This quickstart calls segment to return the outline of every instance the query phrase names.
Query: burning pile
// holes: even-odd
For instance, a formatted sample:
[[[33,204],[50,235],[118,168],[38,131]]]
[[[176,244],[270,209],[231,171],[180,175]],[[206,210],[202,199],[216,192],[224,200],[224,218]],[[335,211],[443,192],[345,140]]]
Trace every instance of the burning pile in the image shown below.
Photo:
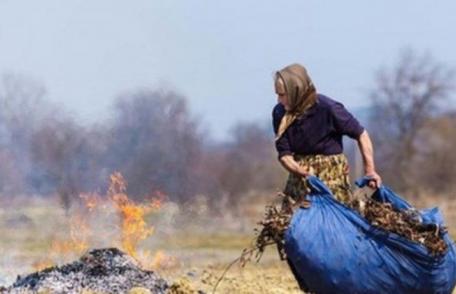
[[[154,227],[147,223],[146,218],[149,214],[157,212],[160,208],[161,199],[153,198],[143,203],[136,203],[131,200],[126,193],[127,184],[121,174],[117,172],[111,175],[109,189],[106,195],[90,194],[80,196],[85,202],[85,206],[68,217],[69,225],[68,233],[70,238],[57,238],[52,240],[52,244],[48,256],[33,263],[37,272],[24,277],[19,276],[14,284],[7,288],[0,287],[0,293],[84,293],[165,293],[169,287],[166,281],[158,277],[151,269],[158,269],[170,259],[164,252],[159,250],[154,254],[148,250],[141,250],[139,246],[141,241],[145,240],[153,234]],[[106,249],[94,249],[85,254],[78,260],[64,265],[56,266],[58,260],[74,260],[75,256],[80,256],[90,248],[98,247],[102,241],[101,247],[113,247]],[[120,247],[125,253],[115,248]]]
[[[40,292],[45,293],[81,293],[85,292],[106,293],[134,293],[134,288],[142,289],[142,293],[165,293],[169,287],[165,280],[159,277],[153,271],[143,270],[140,268],[135,260],[116,248],[109,248],[107,249],[96,249],[89,252],[84,255],[78,260],[72,263],[60,266],[51,267],[24,277],[19,276],[14,284],[7,288],[0,289],[0,293],[24,293],[31,292],[36,293]]]
[[[127,184],[120,172],[115,172],[110,177],[110,184],[106,195],[100,195],[93,193],[80,195],[85,205],[73,211],[68,218],[68,233],[52,240],[51,247],[46,257],[34,262],[35,269],[40,270],[62,262],[62,259],[67,261],[79,256],[90,248],[105,247],[120,247],[124,252],[138,261],[144,269],[155,269],[170,260],[163,251],[159,250],[154,254],[150,250],[140,249],[140,243],[153,235],[154,227],[147,222],[147,216],[159,211],[161,204],[161,199],[153,198],[142,203],[136,203],[130,199],[126,193]]]

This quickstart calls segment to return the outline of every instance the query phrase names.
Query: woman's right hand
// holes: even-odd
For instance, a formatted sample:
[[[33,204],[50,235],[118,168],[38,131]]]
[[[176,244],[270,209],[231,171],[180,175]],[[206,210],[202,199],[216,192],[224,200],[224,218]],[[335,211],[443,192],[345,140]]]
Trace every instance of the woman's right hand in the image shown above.
[[[296,174],[300,176],[305,177],[309,176],[309,172],[308,167],[304,166],[300,166],[298,162],[294,159],[292,155],[284,155],[279,159],[283,167],[290,172]]]
[[[305,178],[310,175],[309,170],[310,169],[306,166],[299,166],[299,168],[297,174]]]

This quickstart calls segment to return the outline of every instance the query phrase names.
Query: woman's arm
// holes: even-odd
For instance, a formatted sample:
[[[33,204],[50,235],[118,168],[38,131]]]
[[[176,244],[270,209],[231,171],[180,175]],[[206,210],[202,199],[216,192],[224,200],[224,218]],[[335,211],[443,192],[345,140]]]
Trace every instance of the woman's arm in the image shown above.
[[[292,155],[283,155],[285,156],[281,156],[279,160],[283,167],[287,170],[292,173],[294,173],[303,177],[307,177],[309,175],[308,170],[307,168],[299,165],[297,161],[295,161]]]
[[[368,185],[373,188],[377,188],[381,186],[382,180],[375,170],[375,166],[373,156],[373,148],[371,140],[367,131],[365,129],[361,134],[358,139],[358,143],[359,149],[363,159],[365,176],[371,177],[373,181]]]

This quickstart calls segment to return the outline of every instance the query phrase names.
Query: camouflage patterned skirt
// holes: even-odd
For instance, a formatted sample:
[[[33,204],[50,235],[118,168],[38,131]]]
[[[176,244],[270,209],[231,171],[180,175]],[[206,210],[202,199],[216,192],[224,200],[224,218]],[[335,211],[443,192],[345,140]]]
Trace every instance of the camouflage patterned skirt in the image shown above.
[[[306,166],[310,174],[316,176],[322,180],[330,189],[337,200],[343,202],[347,202],[351,197],[348,161],[344,154],[340,154],[336,155],[295,155],[294,159],[298,162],[300,166]],[[310,191],[308,183],[306,179],[293,173],[290,173],[283,193],[289,196],[296,200],[301,200],[303,196],[307,195]]]

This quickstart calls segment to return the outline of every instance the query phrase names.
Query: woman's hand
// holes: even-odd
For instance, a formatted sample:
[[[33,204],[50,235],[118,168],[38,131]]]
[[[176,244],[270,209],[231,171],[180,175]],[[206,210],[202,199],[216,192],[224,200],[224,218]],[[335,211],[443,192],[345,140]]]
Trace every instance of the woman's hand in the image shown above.
[[[382,184],[382,180],[380,176],[374,171],[368,173],[367,174],[366,172],[365,177],[371,178],[370,179],[367,185],[373,189],[379,188]]]
[[[309,170],[307,166],[299,166],[299,171],[296,173],[298,174],[302,176],[302,177],[306,177],[310,175]]]
[[[298,162],[294,160],[293,156],[291,155],[285,155],[279,158],[279,160],[283,167],[289,171],[290,172],[298,175],[304,177],[306,177],[310,175],[308,168],[304,166],[300,166]]]

